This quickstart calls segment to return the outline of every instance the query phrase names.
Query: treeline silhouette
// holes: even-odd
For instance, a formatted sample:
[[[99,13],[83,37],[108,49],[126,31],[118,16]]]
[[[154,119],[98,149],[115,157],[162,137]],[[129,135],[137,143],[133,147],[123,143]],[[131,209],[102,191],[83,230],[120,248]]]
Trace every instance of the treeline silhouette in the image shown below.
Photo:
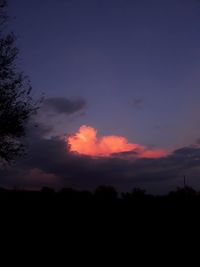
[[[49,223],[54,226],[54,221],[57,228],[64,228],[75,229],[84,233],[84,228],[93,227],[99,225],[104,228],[123,227],[124,229],[128,228],[141,229],[144,231],[150,232],[162,226],[163,227],[174,229],[179,229],[182,224],[187,227],[192,223],[192,227],[196,224],[200,224],[200,193],[189,187],[179,188],[165,195],[152,195],[139,188],[135,188],[129,192],[119,193],[114,187],[103,185],[98,187],[94,191],[78,190],[71,188],[64,188],[58,191],[48,187],[44,187],[39,190],[27,190],[13,189],[11,190],[0,188],[0,214],[6,223],[15,222],[35,224],[39,227],[42,222],[44,229]]]
[[[131,192],[127,192],[119,193],[115,188],[111,186],[101,185],[93,191],[82,190],[78,190],[71,188],[64,188],[58,191],[54,190],[55,189],[49,187],[45,187],[41,188],[41,190],[13,189],[0,188],[0,200],[2,204],[4,200],[5,201],[16,203],[19,202],[26,203],[27,201],[44,202],[51,204],[54,203],[58,203],[63,205],[72,204],[81,204],[85,203],[90,204],[121,204],[137,206],[146,205],[151,205],[153,206],[160,205],[164,206],[166,204],[174,206],[175,204],[179,206],[186,205],[184,204],[200,205],[200,192],[197,191],[190,187],[186,186],[182,188],[177,188],[176,190],[172,191],[165,195],[155,195],[147,194],[145,190],[138,188],[134,188]]]
[[[97,188],[93,191],[77,190],[70,188],[64,188],[58,191],[48,187],[44,187],[39,190],[25,190],[0,188],[0,213],[3,225],[12,225],[17,230],[32,225],[34,228],[38,228],[49,235],[53,229],[59,232],[64,231],[68,235],[71,233],[81,234],[85,233],[86,236],[95,229],[95,233],[101,235],[105,230],[108,234],[112,233],[117,237],[119,230],[128,236],[130,231],[134,232],[134,238],[142,233],[147,234],[152,233],[152,237],[160,229],[161,236],[168,236],[167,231],[171,231],[180,234],[187,229],[191,230],[199,227],[200,219],[200,193],[189,187],[179,188],[165,195],[152,195],[139,188],[135,188],[130,192],[119,193],[114,187],[103,185]]]

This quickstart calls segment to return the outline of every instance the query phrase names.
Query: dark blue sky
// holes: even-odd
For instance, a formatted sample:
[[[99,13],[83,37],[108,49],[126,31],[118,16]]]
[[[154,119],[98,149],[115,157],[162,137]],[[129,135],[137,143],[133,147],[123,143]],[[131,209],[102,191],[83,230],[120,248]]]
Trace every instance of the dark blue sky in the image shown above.
[[[196,0],[60,0],[9,0],[9,14],[11,18],[10,26],[18,37],[17,45],[20,49],[19,65],[30,78],[33,86],[33,94],[36,99],[44,93],[46,97],[36,119],[38,127],[33,127],[33,121],[29,125],[28,137],[25,141],[28,151],[27,156],[17,161],[15,167],[0,169],[1,186],[29,188],[39,188],[44,185],[57,188],[70,187],[85,189],[92,189],[101,184],[112,184],[120,190],[130,190],[134,187],[140,187],[154,193],[163,193],[183,185],[183,177],[186,176],[187,184],[199,190],[200,160],[200,15],[200,1]],[[96,128],[101,136],[108,136],[99,140],[104,142],[87,142],[82,138],[86,148],[102,150],[105,140],[113,140],[111,150],[121,140],[125,140],[122,147],[107,156],[104,151],[103,157],[90,157],[71,152],[78,150],[67,149],[66,142],[62,137],[67,133],[74,133],[83,124]],[[152,153],[163,148],[168,151],[153,158]],[[129,142],[124,139],[109,138],[111,134],[124,136]],[[123,148],[131,145],[131,151]],[[82,127],[87,133],[90,128]],[[77,136],[72,137],[78,142]],[[92,130],[92,137],[96,136]],[[130,143],[141,144],[136,146]]]
[[[198,1],[192,0],[92,0],[10,0],[9,12],[12,17],[11,26],[18,37],[18,45],[20,49],[20,63],[23,70],[30,76],[36,97],[44,92],[47,97],[79,97],[87,100],[87,107],[83,114],[76,116],[60,116],[49,118],[49,124],[53,124],[57,132],[62,133],[75,131],[83,124],[90,125],[98,129],[100,134],[118,134],[128,137],[128,141],[170,149],[193,143],[200,137],[200,40],[200,6]]]

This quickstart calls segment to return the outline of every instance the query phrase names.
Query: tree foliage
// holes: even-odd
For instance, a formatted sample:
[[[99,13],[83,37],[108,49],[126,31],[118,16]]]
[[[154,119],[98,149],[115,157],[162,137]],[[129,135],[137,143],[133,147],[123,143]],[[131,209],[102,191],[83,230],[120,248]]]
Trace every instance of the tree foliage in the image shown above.
[[[19,51],[15,44],[16,40],[14,33],[7,33],[6,28],[6,23],[8,18],[6,12],[6,8],[7,4],[5,0],[0,0],[0,158],[1,162],[11,162],[24,151],[24,146],[21,138],[24,137],[26,132],[26,126],[29,119],[36,111],[36,105],[31,96],[31,87],[30,82],[23,72],[19,71],[17,68],[16,63]]]

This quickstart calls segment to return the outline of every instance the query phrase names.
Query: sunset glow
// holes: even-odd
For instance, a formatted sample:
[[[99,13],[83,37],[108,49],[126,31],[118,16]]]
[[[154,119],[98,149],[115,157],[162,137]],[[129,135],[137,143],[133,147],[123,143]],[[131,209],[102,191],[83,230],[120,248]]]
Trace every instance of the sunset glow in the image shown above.
[[[149,150],[143,146],[138,144],[129,143],[125,137],[112,135],[110,136],[97,137],[97,130],[92,127],[84,125],[80,127],[78,132],[71,136],[66,139],[66,142],[69,144],[71,152],[76,152],[83,155],[94,156],[98,157],[101,156],[110,156],[114,154],[125,152],[132,152],[130,151],[136,152],[135,157],[142,158],[140,157],[147,158],[156,158],[166,156],[167,153],[163,150]]]

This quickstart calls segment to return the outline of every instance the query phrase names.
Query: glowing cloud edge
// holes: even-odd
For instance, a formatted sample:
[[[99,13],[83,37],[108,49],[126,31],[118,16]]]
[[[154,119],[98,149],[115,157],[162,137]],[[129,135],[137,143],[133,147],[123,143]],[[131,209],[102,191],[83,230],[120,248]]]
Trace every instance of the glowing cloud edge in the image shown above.
[[[155,150],[149,149],[144,146],[137,144],[127,142],[129,141],[125,137],[121,136],[112,135],[108,136],[97,137],[97,130],[90,126],[82,125],[76,133],[65,138],[65,142],[69,145],[70,152],[74,152],[81,155],[85,155],[93,157],[108,157],[117,156],[123,157],[123,153],[130,158],[130,157],[139,158],[158,158],[162,157],[167,156],[168,153],[164,150]]]

